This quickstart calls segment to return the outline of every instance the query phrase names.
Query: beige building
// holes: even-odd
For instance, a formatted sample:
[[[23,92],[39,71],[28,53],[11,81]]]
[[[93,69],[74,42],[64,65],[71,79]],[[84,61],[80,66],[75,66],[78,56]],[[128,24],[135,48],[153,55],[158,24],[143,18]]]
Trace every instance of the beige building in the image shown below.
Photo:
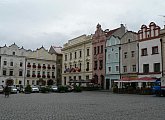
[[[121,41],[120,58],[120,68],[121,78],[137,78],[138,76],[138,34],[134,32],[130,31],[128,31],[122,36]]]
[[[56,72],[56,77],[57,85],[61,85],[62,83],[62,52],[61,51],[62,47],[51,46],[49,50],[49,53],[57,55],[56,56],[56,67],[57,65],[56,69],[57,67]]]
[[[162,54],[162,76],[165,76],[165,26],[164,24],[164,28],[160,30],[160,39],[161,37],[160,41],[161,40]]]
[[[48,81],[51,83],[50,81],[53,81],[54,84],[56,84],[56,55],[54,54],[50,54],[47,50],[46,51],[44,47],[42,47],[34,51],[29,50],[28,52],[27,50],[26,57],[26,71],[25,84],[28,85],[26,84],[35,85],[39,85],[38,80],[41,79],[45,81],[46,85],[49,84]]]
[[[68,43],[64,44],[62,51],[63,57],[62,74],[62,84],[65,85],[72,84],[71,81],[90,81],[88,80],[92,79],[92,35],[86,36],[87,35],[83,35],[76,38],[69,40]]]

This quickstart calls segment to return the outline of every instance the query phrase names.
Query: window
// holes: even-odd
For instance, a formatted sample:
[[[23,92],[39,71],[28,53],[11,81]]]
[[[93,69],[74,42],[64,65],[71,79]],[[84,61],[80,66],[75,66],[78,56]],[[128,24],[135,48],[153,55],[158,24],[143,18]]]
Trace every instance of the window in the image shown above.
[[[119,71],[119,66],[116,66],[116,71]]]
[[[100,52],[100,46],[97,46],[97,54],[101,53]]]
[[[23,74],[22,75],[23,71],[21,69],[19,72],[19,76],[22,76]]]
[[[23,65],[22,61],[21,63],[20,61],[20,67],[24,66]]]
[[[149,73],[149,64],[143,64],[143,73]]]
[[[54,76],[54,72],[52,72],[52,76]]]
[[[135,55],[135,51],[131,51],[131,57],[134,57]]]
[[[64,85],[66,85],[66,77],[64,77]]]
[[[70,81],[72,79],[70,75],[69,78]]]
[[[72,68],[72,65],[70,65],[70,68]]]
[[[136,65],[132,65],[132,71],[135,72],[136,72]]]
[[[10,70],[9,72],[9,76],[13,76],[13,70]]]
[[[7,65],[7,61],[4,61],[4,65]]]
[[[111,71],[111,67],[108,67],[109,71],[110,73]]]
[[[87,75],[86,78],[86,80],[89,80],[89,75]]]
[[[6,70],[3,70],[3,75],[6,75]]]
[[[89,71],[89,62],[87,62],[87,66],[86,71]]]
[[[103,60],[100,60],[99,63],[100,64],[99,69],[102,70],[103,66]]]
[[[108,60],[110,60],[110,54],[108,54]]]
[[[42,75],[45,75],[45,71],[43,71]]]
[[[141,56],[147,56],[147,48],[143,48],[145,49],[141,49]]]
[[[115,58],[118,59],[118,53],[115,53]]]
[[[127,52],[124,52],[124,58],[127,58]]]
[[[127,66],[123,66],[123,71],[126,72],[127,72]]]
[[[128,40],[129,44],[131,40],[129,38]]]
[[[81,71],[81,62],[79,65]]]
[[[40,71],[39,72],[38,70],[37,75],[40,75]]]
[[[10,62],[10,66],[13,66],[13,62]]]
[[[27,75],[30,75],[30,70],[27,70]]]
[[[101,45],[101,53],[103,53],[103,45]]]
[[[70,53],[70,60],[72,60],[72,53]]]
[[[74,76],[74,80],[76,80],[76,76]]]
[[[81,80],[81,76],[79,76],[79,80]]]
[[[94,70],[98,69],[97,68],[97,61],[94,61]]]
[[[89,56],[89,49],[87,49],[87,56]]]
[[[35,83],[34,79],[33,81],[32,79],[32,85],[36,84]]]
[[[67,55],[65,55],[65,61],[67,61]]]
[[[27,84],[29,85],[29,80],[27,80]]]
[[[154,72],[160,72],[160,63],[154,63]]]
[[[75,69],[77,67],[75,63]]]
[[[15,52],[13,52],[13,55],[15,55]]]
[[[158,46],[154,46],[153,48],[152,46],[152,54],[158,54]]]
[[[80,59],[82,56],[82,52],[80,51],[79,53],[80,57],[79,55]]]
[[[77,52],[75,52],[75,60],[77,57]]]
[[[94,47],[94,55],[96,55],[96,47]]]

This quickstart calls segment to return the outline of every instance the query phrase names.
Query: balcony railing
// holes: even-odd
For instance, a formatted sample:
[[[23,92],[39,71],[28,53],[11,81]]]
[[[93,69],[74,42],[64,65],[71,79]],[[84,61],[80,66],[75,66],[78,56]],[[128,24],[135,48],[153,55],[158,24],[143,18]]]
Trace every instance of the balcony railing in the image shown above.
[[[36,76],[39,78],[42,76],[39,74]]]
[[[28,63],[27,67],[31,67],[30,63],[29,65]]]
[[[36,77],[35,73],[34,75],[33,73],[32,77]]]

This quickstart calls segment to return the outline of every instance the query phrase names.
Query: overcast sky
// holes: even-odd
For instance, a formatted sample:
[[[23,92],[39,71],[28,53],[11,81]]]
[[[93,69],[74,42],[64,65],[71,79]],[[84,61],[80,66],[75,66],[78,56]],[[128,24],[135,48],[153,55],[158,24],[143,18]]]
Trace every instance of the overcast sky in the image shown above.
[[[57,46],[61,46],[65,43],[70,39],[77,37],[83,34],[93,34],[96,28],[96,26],[99,22],[101,24],[103,29],[113,29],[119,27],[122,22],[128,29],[137,32],[140,28],[143,23],[147,25],[152,21],[159,25],[162,29],[164,24],[165,18],[159,15],[165,15],[165,0],[0,0],[0,46],[4,46],[6,43],[7,47],[15,42],[19,47],[23,47],[26,49],[30,49],[34,50],[41,47],[43,45],[47,50],[52,45]]]

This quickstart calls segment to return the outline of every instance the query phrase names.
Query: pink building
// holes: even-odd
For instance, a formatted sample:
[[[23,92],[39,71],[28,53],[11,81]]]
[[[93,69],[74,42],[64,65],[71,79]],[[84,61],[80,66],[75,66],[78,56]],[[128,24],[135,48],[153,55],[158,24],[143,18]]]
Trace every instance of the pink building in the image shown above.
[[[122,23],[121,26],[122,27],[115,29],[109,31],[108,29],[104,31],[102,29],[100,24],[98,24],[96,28],[95,34],[93,35],[92,42],[92,47],[93,57],[92,55],[93,60],[92,65],[93,63],[93,82],[96,84],[98,84],[102,87],[100,88],[105,88],[105,53],[106,55],[105,51],[105,47],[107,38],[108,38],[112,35],[113,35],[117,36],[121,38],[121,37],[125,32],[125,28]]]

